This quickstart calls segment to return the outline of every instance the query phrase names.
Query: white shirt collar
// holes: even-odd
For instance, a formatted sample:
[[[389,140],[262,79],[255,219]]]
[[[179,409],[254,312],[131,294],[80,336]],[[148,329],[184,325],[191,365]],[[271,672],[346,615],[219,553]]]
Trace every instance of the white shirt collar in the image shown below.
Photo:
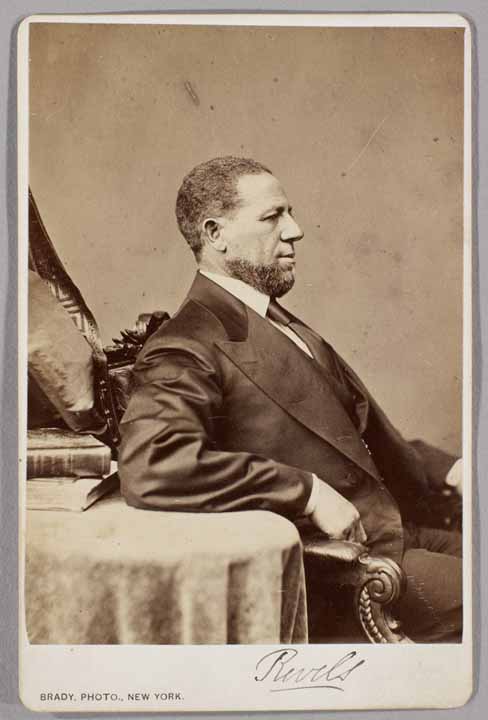
[[[240,300],[263,318],[266,316],[270,300],[269,296],[266,295],[240,280],[232,277],[202,270],[198,270],[201,274],[217,284]]]

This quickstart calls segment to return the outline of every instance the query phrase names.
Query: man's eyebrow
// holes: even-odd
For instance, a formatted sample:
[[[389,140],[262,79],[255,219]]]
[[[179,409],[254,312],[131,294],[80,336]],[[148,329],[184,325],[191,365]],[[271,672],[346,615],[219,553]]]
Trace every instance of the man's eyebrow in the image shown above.
[[[263,216],[265,216],[270,213],[277,212],[282,213],[286,211],[291,214],[293,210],[292,206],[290,205],[278,204],[270,207],[269,207],[260,214]]]

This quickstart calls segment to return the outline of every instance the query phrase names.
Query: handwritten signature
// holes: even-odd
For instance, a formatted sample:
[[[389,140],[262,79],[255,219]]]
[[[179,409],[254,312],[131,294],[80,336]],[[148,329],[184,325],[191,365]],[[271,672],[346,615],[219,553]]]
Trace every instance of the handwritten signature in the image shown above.
[[[352,651],[332,663],[325,663],[317,667],[303,667],[300,661],[295,661],[300,652],[292,648],[281,648],[267,654],[260,658],[256,665],[256,674],[254,678],[256,682],[268,682],[272,685],[269,692],[280,692],[294,690],[317,689],[329,689],[344,692],[345,688],[341,686],[352,673],[365,663],[365,659],[359,659],[357,651]]]

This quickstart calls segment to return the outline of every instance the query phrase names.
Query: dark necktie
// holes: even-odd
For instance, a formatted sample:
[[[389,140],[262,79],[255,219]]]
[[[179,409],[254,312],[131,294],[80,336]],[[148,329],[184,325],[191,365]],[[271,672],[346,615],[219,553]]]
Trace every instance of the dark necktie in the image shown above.
[[[271,298],[268,308],[267,313],[266,312],[268,318],[280,324],[287,326],[291,323],[291,318],[282,307],[278,304],[274,298]]]

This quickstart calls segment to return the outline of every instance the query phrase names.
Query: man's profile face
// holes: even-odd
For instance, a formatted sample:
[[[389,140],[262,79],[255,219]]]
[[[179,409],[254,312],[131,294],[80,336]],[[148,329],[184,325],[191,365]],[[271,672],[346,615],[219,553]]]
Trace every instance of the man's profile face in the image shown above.
[[[292,210],[287,197],[279,181],[269,173],[240,176],[237,186],[239,201],[237,208],[223,219],[222,234],[226,241],[226,253],[225,264],[227,272],[268,295],[279,297],[287,292],[293,286],[295,279],[295,254],[294,243],[303,237],[303,233],[291,214]]]

